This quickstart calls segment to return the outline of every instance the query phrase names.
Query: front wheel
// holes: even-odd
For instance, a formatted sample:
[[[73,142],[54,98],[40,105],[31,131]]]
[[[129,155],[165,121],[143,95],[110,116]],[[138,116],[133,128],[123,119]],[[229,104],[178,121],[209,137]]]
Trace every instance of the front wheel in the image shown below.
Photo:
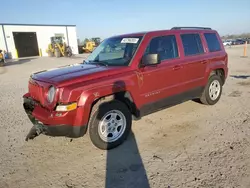
[[[204,104],[208,105],[212,105],[216,104],[219,100],[221,96],[222,90],[222,80],[220,76],[213,74],[215,75],[210,76],[210,77],[206,86],[204,90],[200,99],[200,101]]]
[[[67,47],[66,53],[67,51],[67,57],[71,57],[73,55],[72,51],[70,47]]]
[[[128,136],[131,130],[132,118],[132,116],[127,106],[123,103],[119,101],[115,100],[114,101],[106,102],[99,105],[98,108],[94,109],[90,118],[89,127],[89,132],[90,138],[92,142],[96,147],[100,149],[107,150],[114,148],[118,146],[124,142]]]
[[[61,57],[61,53],[59,49],[57,47],[55,50],[55,57],[57,58]]]
[[[1,60],[0,58],[0,67],[2,67],[6,64],[5,63],[3,59]]]

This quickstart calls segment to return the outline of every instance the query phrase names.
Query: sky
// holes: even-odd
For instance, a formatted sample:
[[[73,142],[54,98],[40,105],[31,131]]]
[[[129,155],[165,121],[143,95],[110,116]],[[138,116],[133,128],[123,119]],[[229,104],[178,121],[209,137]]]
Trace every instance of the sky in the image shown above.
[[[101,37],[102,39],[113,35],[143,31],[169,29],[175,26],[198,26],[211,27],[219,32],[220,35],[244,33],[250,31],[250,0],[161,0],[39,0],[9,0],[5,1],[1,0],[1,12],[0,23],[44,24],[63,24],[76,25],[77,29],[77,35],[80,40],[84,40],[84,38]]]

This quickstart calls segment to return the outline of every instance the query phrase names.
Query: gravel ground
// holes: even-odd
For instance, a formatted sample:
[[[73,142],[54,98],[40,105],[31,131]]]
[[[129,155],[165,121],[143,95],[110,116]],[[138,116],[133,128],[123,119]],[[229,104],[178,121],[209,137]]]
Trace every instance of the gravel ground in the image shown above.
[[[0,67],[0,121],[0,188],[32,188],[37,187],[45,188],[49,187],[58,188],[75,188],[114,187],[145,188],[150,187],[157,188],[194,187],[231,188],[235,187],[250,188],[250,58],[241,58],[244,49],[240,46],[227,49],[229,56],[229,77],[224,87],[221,100],[214,106],[206,106],[190,101],[147,116],[133,123],[133,132],[125,143],[116,149],[107,152],[95,148],[91,143],[87,135],[79,139],[59,138],[54,138],[42,135],[29,142],[25,142],[25,137],[32,125],[29,121],[22,107],[22,95],[26,92],[29,75],[33,72],[58,66],[81,62],[82,58],[74,58],[70,59],[64,58],[32,58],[10,63],[4,69]]]

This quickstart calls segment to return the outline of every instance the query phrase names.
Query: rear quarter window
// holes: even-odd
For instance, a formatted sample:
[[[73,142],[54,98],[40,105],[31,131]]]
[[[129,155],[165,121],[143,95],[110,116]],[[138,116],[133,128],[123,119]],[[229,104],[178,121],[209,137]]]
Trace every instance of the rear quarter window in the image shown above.
[[[221,51],[221,48],[219,40],[216,34],[214,33],[204,33],[204,36],[208,46],[209,52],[212,52]]]
[[[181,34],[181,38],[184,50],[185,56],[196,55],[205,53],[204,52],[204,50],[202,44],[201,39],[199,34]]]

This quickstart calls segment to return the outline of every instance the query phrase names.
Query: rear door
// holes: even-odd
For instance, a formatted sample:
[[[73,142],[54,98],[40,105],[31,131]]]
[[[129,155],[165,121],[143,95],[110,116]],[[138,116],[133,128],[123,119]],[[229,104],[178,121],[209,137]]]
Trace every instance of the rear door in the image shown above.
[[[201,35],[198,33],[181,33],[180,35],[183,47],[184,55],[184,62],[186,70],[185,81],[185,85],[182,86],[185,87],[185,90],[192,90],[196,88],[197,88],[203,84],[203,79],[205,78],[205,74],[206,68],[208,62],[208,58],[206,55],[202,41]]]

